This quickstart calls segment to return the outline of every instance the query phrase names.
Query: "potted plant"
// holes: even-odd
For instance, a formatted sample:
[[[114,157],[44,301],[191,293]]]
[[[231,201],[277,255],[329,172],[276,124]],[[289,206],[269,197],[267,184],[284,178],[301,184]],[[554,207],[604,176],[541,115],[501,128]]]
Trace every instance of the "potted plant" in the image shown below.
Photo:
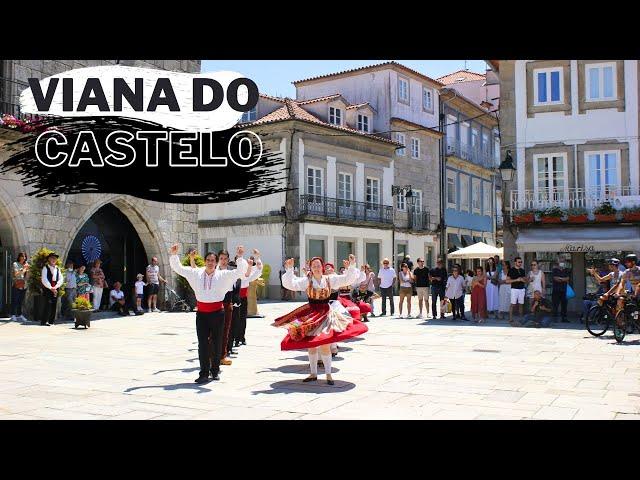
[[[604,201],[599,207],[594,210],[594,217],[595,221],[604,222],[614,222],[616,219],[616,211],[609,201]]]
[[[569,223],[586,223],[588,220],[588,211],[584,208],[575,208],[567,210],[567,217],[566,221]]]
[[[75,323],[75,328],[77,329],[79,325],[83,325],[86,329],[90,327],[90,320],[93,308],[93,307],[89,300],[83,297],[77,297],[72,306],[72,312],[74,317]]]
[[[542,223],[560,223],[565,212],[559,207],[555,206],[549,208],[542,213],[541,219]]]
[[[519,210],[515,212],[513,218],[513,222],[517,224],[530,223],[534,223],[534,210],[524,209],[523,210]]]
[[[621,210],[622,217],[623,221],[630,222],[640,222],[640,207],[636,206],[637,207],[628,207]]]

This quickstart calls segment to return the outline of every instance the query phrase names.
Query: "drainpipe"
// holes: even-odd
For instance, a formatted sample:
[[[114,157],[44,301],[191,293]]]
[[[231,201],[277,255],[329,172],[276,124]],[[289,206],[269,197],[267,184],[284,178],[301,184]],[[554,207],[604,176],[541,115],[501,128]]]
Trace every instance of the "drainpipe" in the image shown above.
[[[574,144],[574,188],[578,189],[578,159],[577,148],[577,144]],[[585,191],[585,206],[586,204],[586,189]],[[568,208],[571,208],[570,204]],[[574,207],[575,209],[575,204]]]

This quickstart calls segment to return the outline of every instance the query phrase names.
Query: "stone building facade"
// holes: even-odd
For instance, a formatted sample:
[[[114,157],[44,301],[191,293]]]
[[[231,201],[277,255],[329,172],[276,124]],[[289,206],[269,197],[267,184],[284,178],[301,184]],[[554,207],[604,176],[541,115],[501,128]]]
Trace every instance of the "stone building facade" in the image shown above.
[[[160,274],[169,280],[172,276],[169,266],[168,247],[177,241],[184,250],[191,245],[197,245],[197,225],[198,205],[193,205],[152,202],[125,195],[83,194],[38,198],[28,195],[30,187],[24,185],[20,177],[12,173],[3,175],[0,179],[0,252],[2,259],[0,266],[0,311],[5,310],[10,298],[10,284],[8,268],[15,259],[17,252],[24,251],[30,256],[43,246],[53,249],[64,259],[68,257],[73,247],[77,251],[78,236],[85,232],[88,224],[95,223],[97,214],[106,207],[113,211],[117,210],[127,219],[126,232],[132,236],[132,245],[141,245],[145,253],[127,251],[125,246],[124,260],[113,261],[118,265],[111,274],[113,280],[135,281],[135,272],[127,272],[126,267],[131,264],[131,256],[138,255],[136,269],[154,255],[158,257],[160,264]],[[125,65],[167,69],[191,73],[200,73],[200,60],[143,60],[127,61],[105,60],[3,60],[0,78],[4,85],[0,99],[1,114],[7,113],[18,114],[16,99],[28,77],[41,78],[66,71],[70,69],[119,63]],[[6,145],[22,135],[16,131],[0,128],[0,164],[9,157]],[[120,231],[113,229],[103,234],[117,239]],[[91,225],[99,231],[101,225]],[[169,282],[175,286],[175,279]]]

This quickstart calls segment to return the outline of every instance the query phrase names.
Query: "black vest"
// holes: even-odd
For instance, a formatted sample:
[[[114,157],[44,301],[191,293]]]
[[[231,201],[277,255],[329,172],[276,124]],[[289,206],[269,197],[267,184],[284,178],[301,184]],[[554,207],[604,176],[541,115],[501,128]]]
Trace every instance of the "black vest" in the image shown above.
[[[46,270],[47,274],[47,278],[52,287],[58,286],[57,285],[60,279],[60,272],[59,268],[55,267],[56,275],[56,279],[54,280],[51,270],[47,264]]]

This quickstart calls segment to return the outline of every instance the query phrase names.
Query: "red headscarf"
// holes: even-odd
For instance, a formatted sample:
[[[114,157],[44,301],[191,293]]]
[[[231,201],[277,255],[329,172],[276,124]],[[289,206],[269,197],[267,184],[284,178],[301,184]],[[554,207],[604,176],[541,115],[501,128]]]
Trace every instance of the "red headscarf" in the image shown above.
[[[326,268],[329,267],[331,267],[335,272],[335,268],[333,264],[331,263],[327,263],[324,265],[324,269],[326,272]]]

